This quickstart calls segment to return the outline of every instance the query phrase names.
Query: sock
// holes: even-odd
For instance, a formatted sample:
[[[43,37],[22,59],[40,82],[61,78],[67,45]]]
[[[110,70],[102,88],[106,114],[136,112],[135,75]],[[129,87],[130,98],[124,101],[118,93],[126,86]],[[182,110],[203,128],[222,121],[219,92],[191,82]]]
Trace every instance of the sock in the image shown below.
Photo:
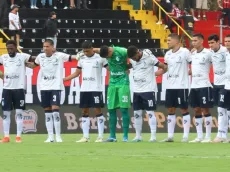
[[[128,113],[128,108],[122,108],[120,109],[122,116],[122,121],[123,133],[123,137],[129,138],[128,137],[129,127],[130,121],[130,117]]]
[[[175,127],[176,121],[176,115],[174,114],[168,114],[168,138],[173,138],[174,134]]]
[[[203,115],[205,116],[205,120],[206,134],[205,139],[210,139],[211,138],[211,134],[212,122],[212,118],[211,114],[205,114],[207,115]]]
[[[5,137],[9,137],[10,125],[11,121],[10,117],[11,113],[11,111],[3,111],[3,125],[4,135]]]
[[[100,138],[103,138],[104,130],[104,118],[103,114],[98,114],[100,115],[96,115],[97,117],[98,133],[98,137]]]
[[[134,125],[136,133],[136,138],[140,139],[141,137],[142,128],[143,122],[142,113],[144,112],[141,110],[138,110],[134,111]]]
[[[15,112],[16,112],[16,116],[17,130],[17,137],[21,137],[22,132],[23,128],[23,110],[19,109],[16,109]]]
[[[182,114],[183,118],[183,123],[184,133],[183,138],[188,138],[190,130],[191,118],[190,114],[188,113],[184,113],[186,114]]]
[[[111,139],[112,138],[116,138],[116,131],[117,119],[116,110],[114,109],[110,110],[109,111],[109,120],[110,134]]]
[[[230,126],[230,110],[228,108],[227,113],[227,124],[225,128],[226,132],[227,133],[228,133],[228,129]]]
[[[147,111],[147,112],[149,119],[149,124],[151,132],[151,139],[156,139],[156,135],[157,125],[156,117],[154,111]]]
[[[54,124],[55,132],[56,136],[60,136],[61,132],[61,122],[59,110],[53,110],[53,116]]]
[[[88,115],[83,115],[82,119],[82,123],[83,137],[88,138],[89,138],[89,132],[90,124],[90,120]]]
[[[223,133],[227,132],[225,130],[225,123],[227,122],[225,122],[227,114],[225,113],[227,113],[225,109],[220,107],[217,108],[218,114],[218,130],[217,137],[222,138],[222,133],[224,137],[225,134]]]
[[[202,139],[203,139],[203,127],[202,126],[203,122],[202,115],[196,115],[195,118],[195,122],[197,133],[197,138]]]
[[[54,132],[53,129],[54,125],[53,127],[54,124],[53,123],[53,115],[52,117],[53,114],[51,110],[45,110],[45,114],[46,126],[49,138],[53,139]]]

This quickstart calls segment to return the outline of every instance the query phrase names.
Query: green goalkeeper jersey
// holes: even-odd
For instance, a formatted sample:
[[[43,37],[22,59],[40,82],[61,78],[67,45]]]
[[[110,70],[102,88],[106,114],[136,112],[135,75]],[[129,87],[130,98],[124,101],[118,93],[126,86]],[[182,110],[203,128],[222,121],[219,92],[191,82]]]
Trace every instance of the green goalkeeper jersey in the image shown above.
[[[108,59],[108,62],[110,73],[109,85],[128,85],[129,83],[129,77],[126,71],[128,70],[127,59],[127,49],[125,48],[120,47],[116,47],[114,46],[113,48],[114,50],[111,58]]]

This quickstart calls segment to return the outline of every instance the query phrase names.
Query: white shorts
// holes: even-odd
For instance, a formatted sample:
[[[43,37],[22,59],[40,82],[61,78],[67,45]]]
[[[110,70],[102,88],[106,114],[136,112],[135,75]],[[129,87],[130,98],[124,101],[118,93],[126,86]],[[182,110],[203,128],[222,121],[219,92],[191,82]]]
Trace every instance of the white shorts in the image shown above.
[[[196,0],[196,8],[199,9],[208,9],[208,4],[207,0]]]

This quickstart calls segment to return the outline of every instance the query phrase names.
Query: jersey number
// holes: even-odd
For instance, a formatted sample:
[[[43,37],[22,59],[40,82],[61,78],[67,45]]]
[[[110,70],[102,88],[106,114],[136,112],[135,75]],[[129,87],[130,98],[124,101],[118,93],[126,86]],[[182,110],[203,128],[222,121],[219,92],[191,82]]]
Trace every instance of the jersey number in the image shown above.
[[[153,107],[153,100],[148,100],[148,103],[149,107]]]
[[[25,102],[23,101],[25,100],[20,100],[20,107],[23,107]]]
[[[182,99],[178,98],[178,104],[181,104],[181,100]]]
[[[122,96],[122,102],[127,103],[128,101],[128,96]]]
[[[220,95],[220,101],[223,102],[224,102],[224,95]]]
[[[56,102],[56,95],[53,95],[53,102]]]
[[[99,101],[99,96],[95,96],[97,97],[94,97],[95,104],[97,104],[101,101]]]
[[[202,97],[203,101],[203,104],[206,104],[206,97]]]

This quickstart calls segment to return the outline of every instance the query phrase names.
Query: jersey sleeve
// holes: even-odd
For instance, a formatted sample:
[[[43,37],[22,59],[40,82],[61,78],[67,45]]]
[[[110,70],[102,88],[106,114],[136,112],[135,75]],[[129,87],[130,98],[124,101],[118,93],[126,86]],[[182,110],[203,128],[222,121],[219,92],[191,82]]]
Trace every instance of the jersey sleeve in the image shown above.
[[[34,63],[37,65],[40,65],[40,56],[39,54],[36,58]]]
[[[103,67],[107,67],[108,66],[108,62],[106,58],[102,58],[102,63]]]
[[[27,62],[30,60],[31,56],[30,54],[22,53],[23,57],[24,57],[24,61]]]
[[[186,49],[185,54],[186,59],[188,63],[191,63],[192,59],[191,56],[192,58],[191,53],[190,51]]]
[[[13,16],[10,12],[9,15],[9,21],[15,20],[13,18]]]
[[[157,66],[159,64],[159,60],[153,55],[151,55],[150,58],[150,63],[155,66]]]
[[[82,59],[78,60],[77,68],[80,69],[82,69],[82,60],[80,60]]]
[[[65,63],[66,62],[71,61],[71,55],[65,53],[61,53],[60,51],[60,56],[58,57],[61,57]]]

